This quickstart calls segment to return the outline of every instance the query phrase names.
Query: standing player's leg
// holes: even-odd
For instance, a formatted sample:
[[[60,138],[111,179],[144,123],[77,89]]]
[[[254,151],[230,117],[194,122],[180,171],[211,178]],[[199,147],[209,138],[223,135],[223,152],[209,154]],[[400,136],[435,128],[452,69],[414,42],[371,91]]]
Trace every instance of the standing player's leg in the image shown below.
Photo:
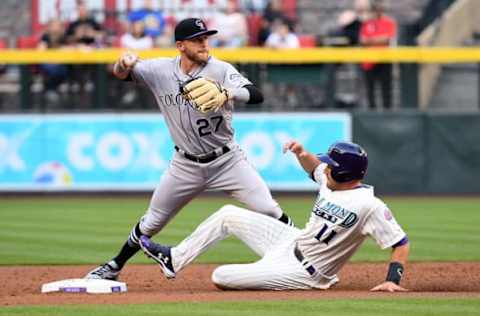
[[[89,272],[85,277],[87,278],[106,279],[116,279],[126,262],[137,253],[140,248],[139,244],[139,240],[142,235],[152,236],[160,231],[179,211],[182,208],[197,195],[204,190],[202,175],[198,169],[187,161],[184,161],[180,158],[176,157],[163,175],[159,184],[156,188],[151,199],[149,207],[145,214],[133,228],[127,240],[122,247],[117,255],[113,259]]]
[[[264,256],[266,252],[285,239],[292,239],[299,233],[298,229],[290,226],[284,225],[273,218],[231,205],[226,205],[213,214],[198,226],[194,232],[175,247],[169,248],[155,243],[143,237],[141,242],[142,246],[147,254],[159,263],[165,275],[169,278],[174,277],[176,272],[178,272],[194,260],[198,256],[221,240],[226,238],[231,235],[235,236],[242,241],[250,248],[260,256]]]
[[[211,167],[216,169],[216,174],[210,178],[207,184],[209,189],[216,190],[223,190],[239,201],[246,205],[248,209],[273,217],[289,225],[293,226],[293,222],[289,216],[283,212],[277,201],[274,200],[268,187],[265,182],[254,168],[248,161],[242,150],[238,148],[229,153],[234,156],[229,159],[222,159],[223,157],[218,158]]]

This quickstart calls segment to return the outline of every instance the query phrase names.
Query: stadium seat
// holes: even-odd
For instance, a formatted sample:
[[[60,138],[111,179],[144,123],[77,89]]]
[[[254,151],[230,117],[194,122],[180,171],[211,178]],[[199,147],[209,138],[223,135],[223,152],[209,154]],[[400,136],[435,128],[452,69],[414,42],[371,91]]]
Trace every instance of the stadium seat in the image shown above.
[[[17,48],[22,49],[32,49],[37,47],[39,40],[38,36],[32,35],[30,36],[19,36],[17,39]]]
[[[111,46],[114,48],[120,48],[121,46],[121,37],[119,36],[114,36],[111,40]]]
[[[306,34],[302,35],[300,35],[298,36],[300,44],[300,47],[304,48],[308,48],[315,47],[316,45],[316,40],[314,35]]]
[[[288,17],[290,20],[295,21],[297,20],[297,0],[283,0],[282,3],[282,9],[286,17]]]
[[[175,17],[170,15],[168,16],[163,17],[165,18],[165,24],[172,25],[173,27],[175,26],[177,22]]]
[[[252,14],[248,16],[247,17],[247,23],[249,38],[248,42],[249,46],[254,46],[258,45],[258,37],[260,30],[262,26],[263,19],[261,15],[257,14]]]

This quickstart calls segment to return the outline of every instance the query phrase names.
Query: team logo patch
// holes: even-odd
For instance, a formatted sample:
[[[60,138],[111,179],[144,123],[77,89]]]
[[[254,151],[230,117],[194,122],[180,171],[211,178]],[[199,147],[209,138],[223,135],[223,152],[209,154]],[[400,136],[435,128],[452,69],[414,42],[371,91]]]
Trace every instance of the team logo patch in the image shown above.
[[[235,74],[231,74],[230,73],[229,78],[231,81],[239,80],[241,77],[241,75],[237,73],[233,73]]]
[[[198,19],[196,21],[195,19],[195,24],[202,30],[206,30],[206,28],[205,24],[202,20]]]
[[[232,73],[228,75],[228,79],[230,82],[231,83],[235,85],[242,86],[249,83],[241,74],[237,73]]]
[[[391,210],[385,209],[384,212],[384,216],[387,221],[391,221],[393,218],[393,216],[391,212],[389,211]]]

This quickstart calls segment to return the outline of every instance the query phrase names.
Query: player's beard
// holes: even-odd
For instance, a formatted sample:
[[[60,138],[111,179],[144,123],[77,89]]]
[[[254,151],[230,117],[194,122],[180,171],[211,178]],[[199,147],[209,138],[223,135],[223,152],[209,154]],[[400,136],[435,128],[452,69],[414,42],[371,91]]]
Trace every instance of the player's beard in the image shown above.
[[[185,50],[185,54],[188,59],[194,63],[201,66],[202,65],[206,64],[208,60],[208,54],[207,52],[207,57],[205,58],[200,57],[199,55],[194,52],[187,50]]]

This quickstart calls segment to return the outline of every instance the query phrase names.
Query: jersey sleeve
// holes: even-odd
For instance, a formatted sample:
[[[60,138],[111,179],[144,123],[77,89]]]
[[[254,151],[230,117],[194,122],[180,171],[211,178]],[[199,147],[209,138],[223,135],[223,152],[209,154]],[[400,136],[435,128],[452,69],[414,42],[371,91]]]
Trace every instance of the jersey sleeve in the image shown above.
[[[154,73],[153,69],[155,68],[154,65],[154,61],[152,60],[139,60],[136,64],[131,72],[133,80],[137,83],[142,84],[149,86],[151,86],[151,84],[154,80],[155,73]]]
[[[406,235],[404,231],[397,222],[389,208],[384,204],[384,203],[380,202],[378,204],[367,219],[361,234],[373,236],[372,237],[382,249],[387,249],[385,248],[391,247],[403,239]]]
[[[326,177],[324,173],[325,167],[326,169],[327,164],[323,163],[320,163],[312,173],[311,176],[312,179],[320,185],[324,184],[326,181]]]
[[[243,87],[247,85],[251,85],[252,83],[235,69],[231,64],[225,63],[226,67],[225,72],[224,82],[221,84],[226,88],[239,88]]]

